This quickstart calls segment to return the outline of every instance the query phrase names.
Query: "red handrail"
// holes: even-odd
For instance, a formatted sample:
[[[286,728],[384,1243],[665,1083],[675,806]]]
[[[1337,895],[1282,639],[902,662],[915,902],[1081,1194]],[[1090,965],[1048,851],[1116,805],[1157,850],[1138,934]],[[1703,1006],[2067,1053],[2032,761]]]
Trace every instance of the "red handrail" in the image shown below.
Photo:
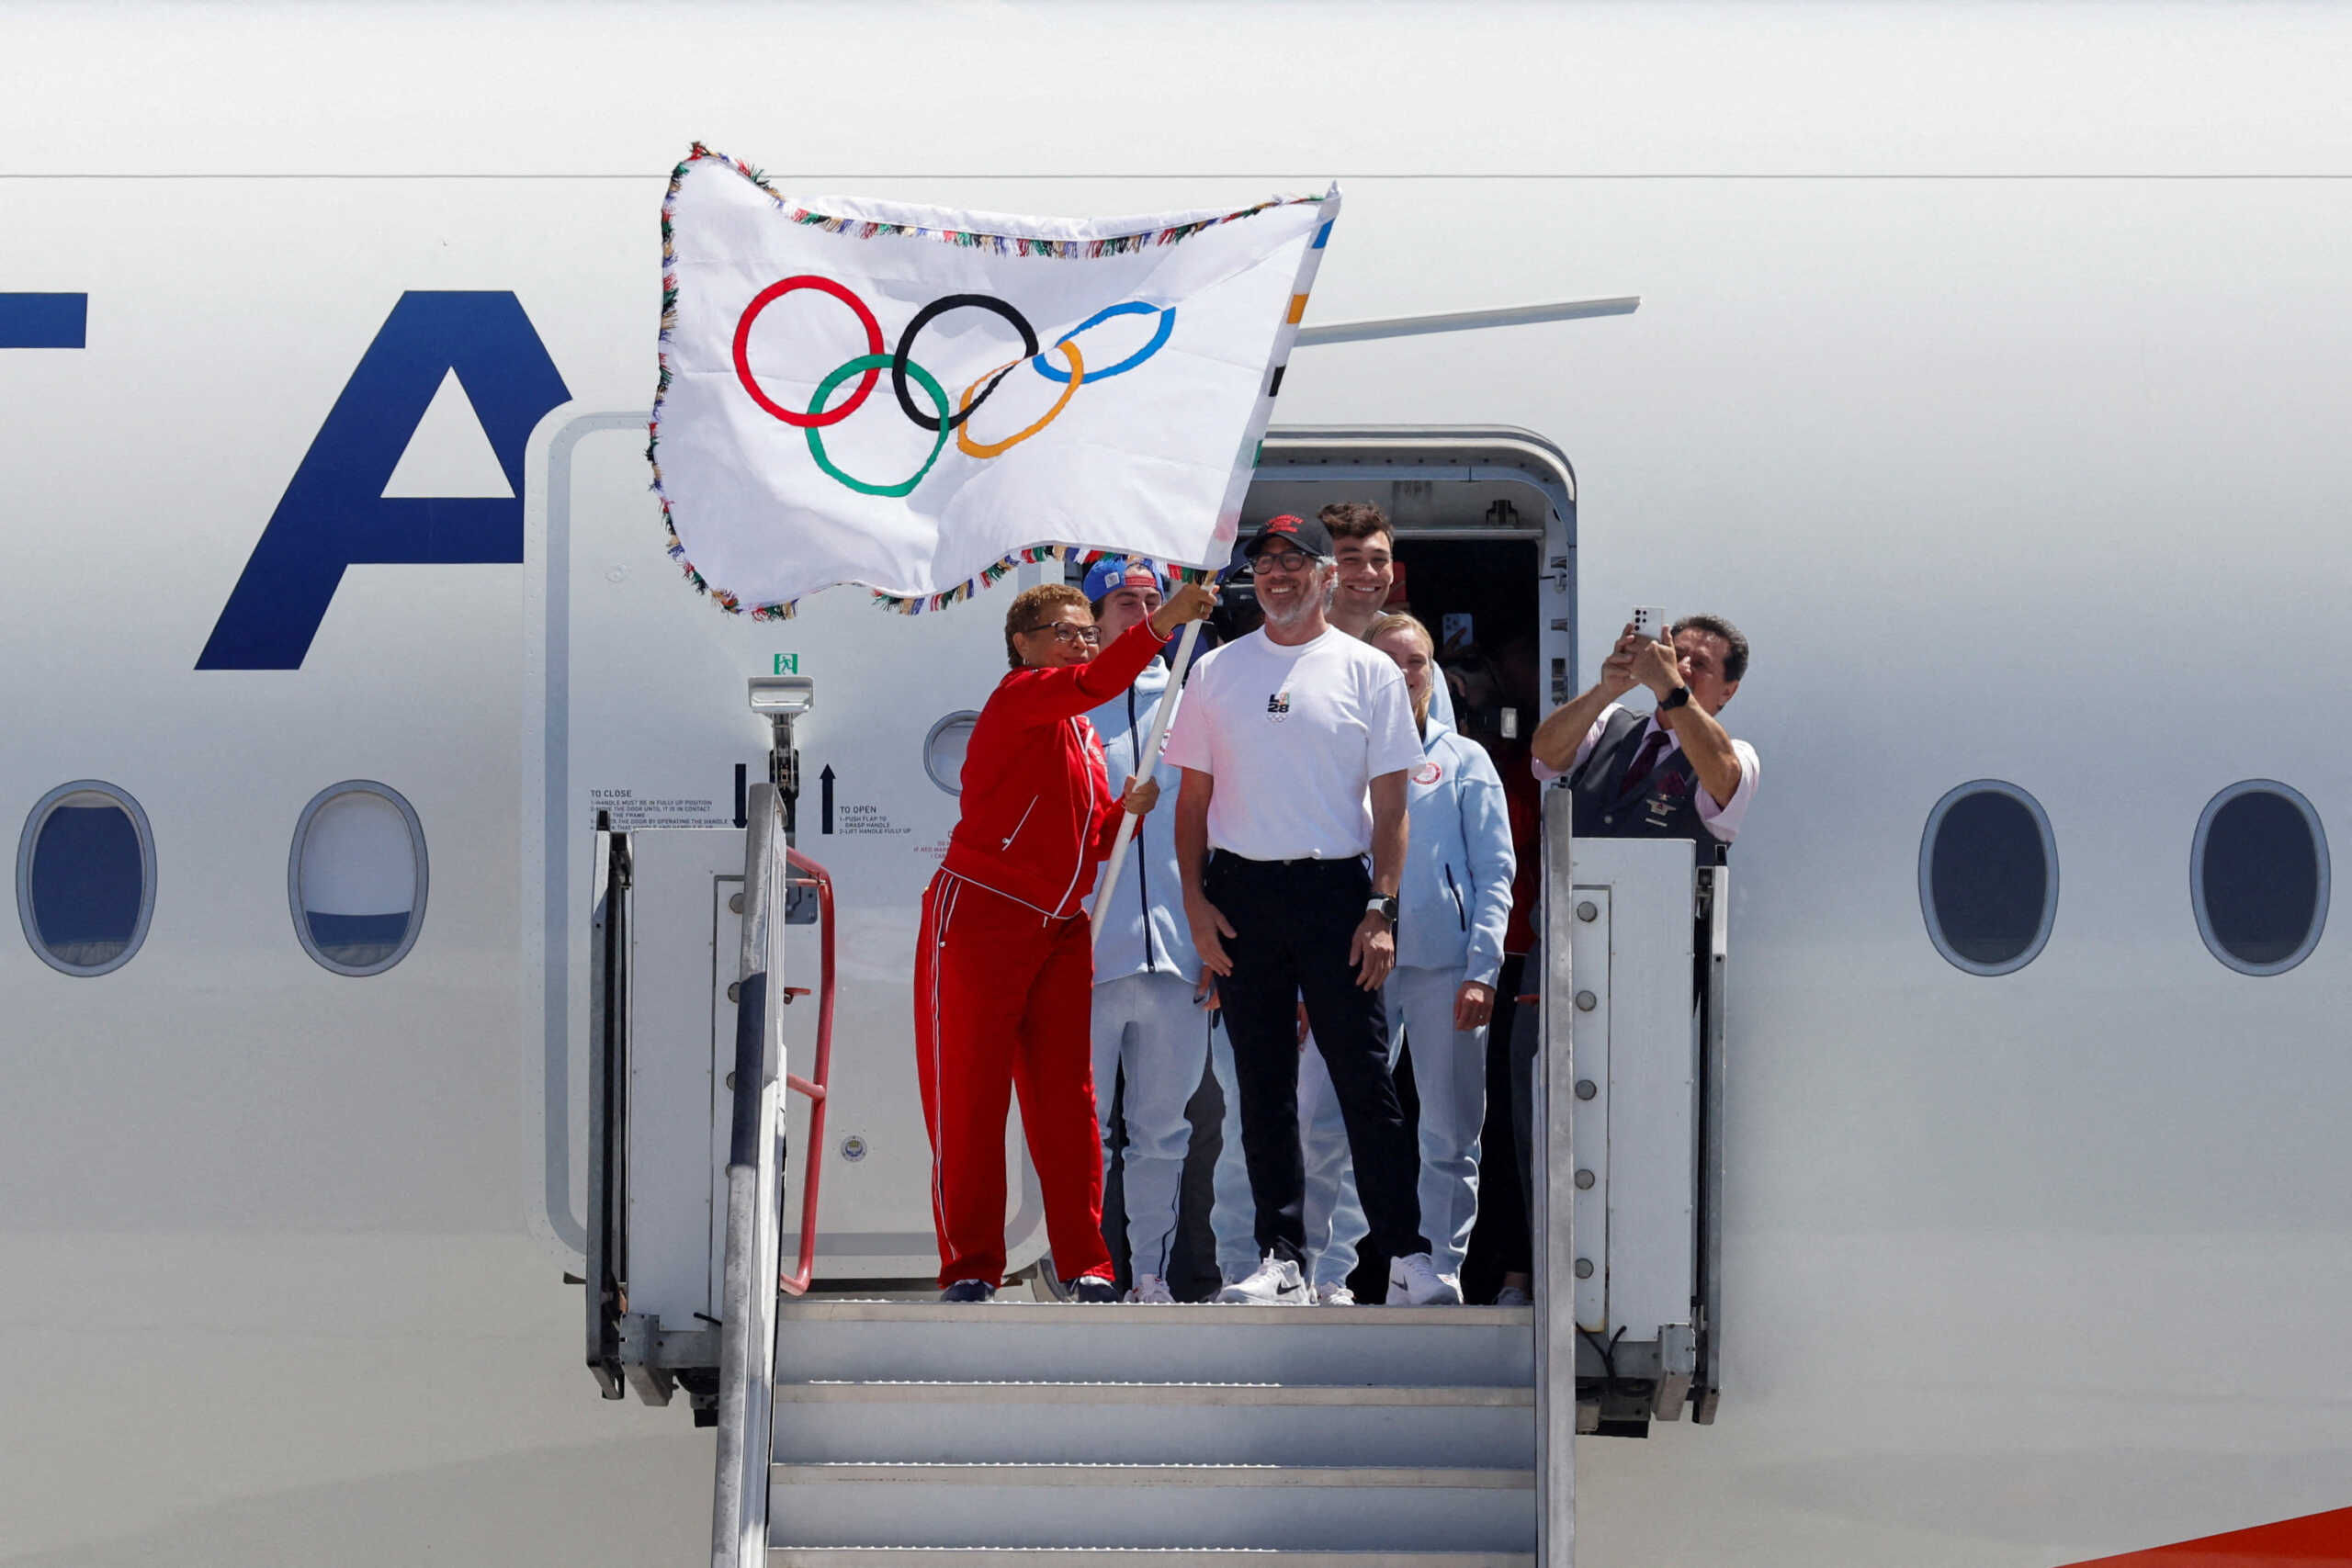
[[[820,971],[818,991],[819,1013],[811,1078],[785,1072],[786,1088],[808,1096],[811,1102],[808,1133],[804,1145],[804,1185],[797,1270],[780,1276],[779,1286],[786,1294],[804,1294],[813,1277],[817,1214],[823,1155],[836,982],[834,901],[831,876],[821,865],[786,846],[786,865],[805,875],[793,879],[792,886],[814,886],[819,898]]]

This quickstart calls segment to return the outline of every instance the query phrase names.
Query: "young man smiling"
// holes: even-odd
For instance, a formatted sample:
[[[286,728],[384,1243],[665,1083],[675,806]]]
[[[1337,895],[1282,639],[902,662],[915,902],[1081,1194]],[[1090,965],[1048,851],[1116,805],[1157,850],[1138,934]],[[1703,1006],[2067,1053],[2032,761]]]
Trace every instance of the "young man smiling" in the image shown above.
[[[1373,502],[1339,502],[1324,506],[1317,515],[1332,540],[1336,585],[1329,613],[1329,624],[1353,637],[1365,637],[1373,623],[1385,615],[1395,585],[1395,530],[1384,510]],[[1434,671],[1430,714],[1450,728],[1457,726],[1448,682],[1441,668]]]

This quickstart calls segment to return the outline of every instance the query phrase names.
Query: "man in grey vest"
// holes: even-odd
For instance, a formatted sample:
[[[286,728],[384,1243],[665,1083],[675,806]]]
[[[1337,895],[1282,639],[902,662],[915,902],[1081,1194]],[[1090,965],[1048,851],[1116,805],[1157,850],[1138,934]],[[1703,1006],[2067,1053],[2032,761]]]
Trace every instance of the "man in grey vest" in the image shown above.
[[[1564,778],[1576,798],[1574,830],[1578,836],[1685,838],[1712,848],[1733,840],[1755,790],[1759,763],[1752,745],[1731,738],[1716,717],[1744,679],[1748,659],[1748,641],[1730,622],[1713,615],[1687,615],[1672,628],[1670,642],[1650,642],[1628,624],[1592,688],[1547,716],[1531,738],[1533,772],[1544,781]],[[1639,684],[1656,697],[1655,712],[1638,715],[1618,702]]]
[[[1759,766],[1754,747],[1731,737],[1716,717],[1737,690],[1748,665],[1748,641],[1729,621],[1713,615],[1693,615],[1678,621],[1666,642],[1651,641],[1627,624],[1593,687],[1546,717],[1531,737],[1532,768],[1541,781],[1560,780],[1575,797],[1573,832],[1579,837],[1682,838],[1714,854],[1726,853],[1755,793]],[[1533,1212],[1531,1168],[1532,1066],[1539,1042],[1538,1009],[1522,1006],[1515,1015],[1512,1043],[1512,1111],[1521,1176]],[[1523,1235],[1506,1247],[1504,1281],[1498,1304],[1524,1304],[1529,1299],[1529,1253]],[[1653,712],[1638,714],[1618,701],[1638,686],[1646,687],[1656,700]],[[1529,957],[1526,974],[1542,975],[1540,952]]]

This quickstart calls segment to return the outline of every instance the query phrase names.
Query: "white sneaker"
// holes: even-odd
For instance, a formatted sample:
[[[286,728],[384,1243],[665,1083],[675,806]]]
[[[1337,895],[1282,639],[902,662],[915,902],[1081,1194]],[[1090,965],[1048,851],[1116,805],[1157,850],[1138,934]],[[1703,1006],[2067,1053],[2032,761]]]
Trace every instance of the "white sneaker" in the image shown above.
[[[1357,1303],[1351,1291],[1343,1283],[1316,1286],[1314,1294],[1316,1306],[1352,1306]]]
[[[1515,1285],[1505,1285],[1498,1290],[1492,1304],[1501,1307],[1524,1307],[1532,1305],[1532,1296],[1527,1289]]]
[[[1137,1274],[1135,1287],[1126,1298],[1130,1303],[1141,1304],[1174,1304],[1175,1299],[1162,1277],[1147,1274]]]
[[[1417,1306],[1462,1304],[1463,1298],[1458,1280],[1437,1271],[1430,1253],[1423,1252],[1397,1258],[1392,1261],[1386,1303]]]
[[[1313,1300],[1296,1262],[1268,1255],[1246,1280],[1226,1286],[1216,1298],[1219,1303],[1294,1306],[1306,1306]]]

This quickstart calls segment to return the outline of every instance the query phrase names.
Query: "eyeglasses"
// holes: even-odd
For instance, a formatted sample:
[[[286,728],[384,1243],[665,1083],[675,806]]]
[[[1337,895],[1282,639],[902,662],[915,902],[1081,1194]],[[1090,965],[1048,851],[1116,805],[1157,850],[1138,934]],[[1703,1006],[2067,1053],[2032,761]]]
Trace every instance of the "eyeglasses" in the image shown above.
[[[1272,566],[1283,572],[1294,572],[1305,570],[1320,558],[1295,550],[1265,550],[1258,553],[1253,558],[1253,571]]]
[[[1081,643],[1098,648],[1102,641],[1102,630],[1096,626],[1079,626],[1065,622],[1026,628],[1021,635],[1030,635],[1041,631],[1050,631],[1059,644],[1068,645]]]

